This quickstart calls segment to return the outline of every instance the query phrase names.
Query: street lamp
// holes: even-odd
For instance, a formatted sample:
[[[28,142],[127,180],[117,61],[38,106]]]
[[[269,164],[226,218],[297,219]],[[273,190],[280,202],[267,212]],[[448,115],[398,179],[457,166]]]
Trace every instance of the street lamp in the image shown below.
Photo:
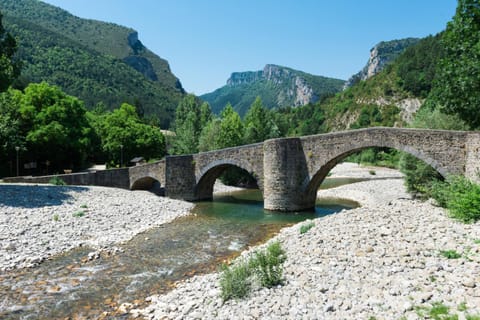
[[[120,146],[121,151],[120,168],[124,167],[123,166],[123,147],[124,147],[122,143]]]
[[[20,147],[16,146],[15,148],[16,152],[16,176],[19,176],[19,153]]]

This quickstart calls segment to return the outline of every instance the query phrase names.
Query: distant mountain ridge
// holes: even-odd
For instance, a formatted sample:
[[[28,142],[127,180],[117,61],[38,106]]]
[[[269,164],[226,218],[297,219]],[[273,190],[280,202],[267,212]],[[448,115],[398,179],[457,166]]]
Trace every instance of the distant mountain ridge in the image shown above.
[[[37,82],[44,81],[60,86],[64,91],[85,101],[87,107],[92,107],[101,101],[110,109],[118,107],[125,102],[141,106],[146,115],[157,115],[164,126],[168,126],[173,117],[176,106],[185,93],[179,80],[172,74],[168,62],[147,49],[139,40],[137,30],[110,23],[76,17],[64,10],[37,0],[0,0],[0,11],[4,16],[4,24],[7,30],[17,38],[19,47],[18,54],[24,62],[22,76],[29,81]]]
[[[417,44],[421,40],[418,38],[407,38],[403,39],[387,41],[383,41],[375,45],[370,51],[370,56],[368,61],[362,70],[350,77],[345,84],[344,88],[350,87],[361,80],[365,80],[377,74],[384,69],[386,65],[393,61],[410,46]]]
[[[240,115],[244,115],[257,96],[260,96],[265,107],[270,108],[295,107],[304,105],[318,101],[322,96],[336,93],[341,90],[344,83],[343,80],[312,75],[304,72],[281,66],[271,64],[267,64],[263,69],[258,71],[236,72],[232,73],[225,86],[218,89],[213,92],[202,95],[199,97],[209,103],[213,112],[218,114],[225,106],[227,103],[231,103],[234,108]]]

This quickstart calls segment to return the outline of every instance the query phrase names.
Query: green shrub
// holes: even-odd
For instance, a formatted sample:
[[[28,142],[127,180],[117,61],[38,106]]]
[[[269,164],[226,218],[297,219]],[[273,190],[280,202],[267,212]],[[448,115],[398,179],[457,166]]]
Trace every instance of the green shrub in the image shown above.
[[[405,184],[408,192],[414,193],[418,195],[428,195],[431,185],[436,181],[441,181],[442,177],[436,170],[426,163],[407,153],[404,153],[401,158],[399,163],[400,169],[405,175]]]
[[[239,264],[232,267],[229,267],[225,265],[222,266],[223,271],[221,275],[220,281],[221,293],[221,297],[224,301],[228,300],[232,298],[242,298],[246,296],[250,292],[251,288],[251,282],[249,278],[251,274],[250,268],[247,263],[243,262]]]
[[[221,298],[225,301],[234,298],[243,298],[250,292],[252,284],[257,279],[261,286],[270,288],[283,282],[283,269],[281,265],[286,259],[285,252],[278,242],[274,242],[267,247],[265,251],[254,252],[248,261],[243,261],[231,267],[224,265],[222,267],[222,273],[220,277]]]
[[[445,207],[449,210],[450,216],[463,222],[470,223],[480,220],[480,185],[474,183],[463,177],[450,177],[445,183],[433,183],[431,187],[430,194],[437,202],[440,206]]]
[[[285,251],[281,247],[279,242],[273,242],[268,246],[264,252],[255,252],[254,256],[250,259],[249,264],[253,271],[257,276],[262,286],[269,288],[282,283],[283,279],[283,270],[282,263],[286,260]]]
[[[85,213],[84,211],[78,211],[72,214],[74,215],[71,216],[76,217],[82,217],[86,214]]]
[[[315,226],[315,223],[313,222],[309,222],[309,223],[301,225],[300,228],[300,234],[304,234],[310,230],[311,228]]]
[[[455,190],[447,204],[447,208],[448,208],[452,217],[466,223],[473,223],[480,220],[480,186],[464,179],[463,180],[468,182],[467,185],[460,184],[459,188]],[[465,186],[467,188],[463,190],[461,188]]]
[[[54,214],[53,216],[53,220],[56,222],[59,221],[59,215],[58,214]]]
[[[57,176],[52,177],[49,181],[49,184],[60,186],[66,185],[66,184],[62,179]]]
[[[441,250],[440,253],[443,256],[448,259],[457,259],[461,257],[461,254],[460,254],[454,250]]]

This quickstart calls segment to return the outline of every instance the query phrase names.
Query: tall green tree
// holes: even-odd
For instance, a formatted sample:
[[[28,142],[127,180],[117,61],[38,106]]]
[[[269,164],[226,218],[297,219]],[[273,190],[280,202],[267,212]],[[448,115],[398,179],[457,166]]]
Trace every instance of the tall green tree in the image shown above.
[[[77,167],[82,165],[86,159],[90,144],[90,134],[91,128],[85,116],[86,110],[82,102],[76,98],[66,94],[57,87],[51,86],[44,82],[39,84],[29,84],[21,98],[19,111],[20,121],[20,130],[25,135],[26,145],[32,160],[43,161],[49,160],[54,168],[59,169]]]
[[[137,156],[141,156],[147,159],[158,159],[163,157],[166,153],[165,146],[165,139],[159,128],[154,127],[143,123],[139,117],[134,106],[124,103],[120,108],[101,116],[100,123],[97,125],[102,142],[102,147],[111,166],[119,165],[123,155],[123,165],[132,158]]]
[[[189,93],[185,98],[181,100],[177,108],[176,112],[174,129],[176,136],[173,142],[173,153],[178,154],[186,154],[197,153],[198,151],[199,138],[202,130],[212,118],[212,114],[209,105],[206,103],[201,104],[197,97]]]
[[[2,24],[2,15],[0,12],[0,92],[5,91],[12,83],[16,79],[20,73],[20,63],[15,59],[15,55],[17,48],[16,42],[14,38],[5,30]]]
[[[247,144],[261,142],[268,139],[273,138],[279,137],[280,133],[277,126],[273,121],[270,113],[263,105],[261,98],[258,96],[250,107],[245,117],[244,123],[245,131],[245,137],[244,142]]]
[[[444,111],[451,114],[456,114],[473,128],[480,128],[480,122],[480,20],[480,0],[459,0],[455,15],[452,21],[448,23],[447,27],[442,39],[445,49],[445,57],[440,60],[438,71],[432,94],[432,98],[442,106]]]
[[[207,124],[203,129],[200,136],[199,141],[199,151],[201,152],[219,149],[221,148],[219,140],[219,135],[221,123],[221,119],[216,117],[209,122]]]
[[[244,131],[244,127],[241,119],[239,115],[233,108],[231,104],[227,104],[221,113],[221,119],[218,143],[221,148],[234,147],[243,144]]]

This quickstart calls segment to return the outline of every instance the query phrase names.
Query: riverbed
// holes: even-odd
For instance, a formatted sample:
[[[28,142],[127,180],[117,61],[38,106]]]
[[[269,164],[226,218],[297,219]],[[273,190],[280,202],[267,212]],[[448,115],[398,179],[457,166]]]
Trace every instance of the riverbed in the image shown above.
[[[334,168],[334,175],[349,175],[348,169],[356,176],[373,176],[374,180],[347,185],[319,192],[319,196],[353,199],[361,203],[362,207],[314,220],[315,226],[306,233],[301,235],[298,224],[284,229],[270,241],[279,241],[288,254],[284,269],[285,280],[283,285],[270,289],[257,289],[247,299],[223,302],[219,295],[219,273],[197,276],[177,284],[175,289],[165,294],[152,296],[146,299],[151,304],[147,308],[130,310],[131,315],[153,319],[402,319],[421,319],[419,310],[429,310],[434,305],[442,304],[450,308],[450,313],[458,315],[461,320],[467,315],[480,315],[480,223],[468,225],[455,221],[448,217],[445,210],[436,206],[430,201],[423,202],[411,198],[406,192],[400,174],[394,170],[378,168],[364,168],[351,164]],[[452,249],[461,256],[457,259],[448,259],[441,253]],[[243,252],[241,259],[264,245]]]
[[[130,233],[120,233],[116,223],[111,223],[113,231],[109,236],[95,234],[105,228],[108,235],[109,219],[121,222],[123,228],[132,220],[137,223],[138,216],[130,217],[134,202],[130,199],[124,204],[125,197],[133,194],[117,189],[57,187],[42,185],[14,185],[4,186],[3,191],[10,196],[3,199],[5,208],[11,208],[3,212],[11,225],[26,228],[20,233],[35,232],[41,236],[32,236],[32,242],[14,242],[15,238],[11,237],[6,248],[11,252],[11,256],[28,254],[30,243],[38,245],[38,240],[50,237],[49,245],[68,241],[73,246],[78,243],[78,248],[69,250],[69,246],[65,246],[65,254],[52,255],[50,259],[39,259],[29,269],[18,265],[16,270],[0,273],[0,316],[7,319],[52,318],[63,318],[71,316],[83,318],[114,318],[123,314],[122,309],[129,300],[139,305],[147,295],[168,291],[174,282],[199,274],[215,271],[221,261],[233,258],[246,248],[266,241],[284,227],[304,220],[334,213],[356,204],[348,201],[341,205],[336,201],[321,205],[315,212],[291,214],[276,214],[263,210],[262,194],[257,190],[247,190],[217,184],[215,200],[197,203],[188,216],[177,217],[175,220],[144,232],[125,243],[118,243],[135,233],[136,228],[130,228]],[[349,178],[328,180],[329,185],[349,183],[357,180]],[[132,192],[143,197],[134,201],[151,200],[157,196],[142,193]],[[144,202],[137,210],[152,211],[152,203],[147,207]],[[156,217],[147,212],[142,221]],[[32,216],[15,214],[23,209]],[[88,234],[76,234],[81,229],[92,231]],[[44,209],[29,212],[28,209]],[[64,210],[71,214],[61,214]],[[101,244],[101,248],[91,247]],[[89,203],[83,202],[88,197]]]

